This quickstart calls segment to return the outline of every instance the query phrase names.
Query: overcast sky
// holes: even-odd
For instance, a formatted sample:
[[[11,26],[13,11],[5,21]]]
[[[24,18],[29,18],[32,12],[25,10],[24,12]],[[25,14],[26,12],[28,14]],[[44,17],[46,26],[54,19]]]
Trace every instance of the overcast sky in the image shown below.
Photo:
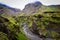
[[[7,5],[12,7],[17,8],[23,9],[25,5],[32,2],[39,1],[43,4],[46,5],[55,5],[60,4],[60,0],[0,0],[0,3],[3,3]]]

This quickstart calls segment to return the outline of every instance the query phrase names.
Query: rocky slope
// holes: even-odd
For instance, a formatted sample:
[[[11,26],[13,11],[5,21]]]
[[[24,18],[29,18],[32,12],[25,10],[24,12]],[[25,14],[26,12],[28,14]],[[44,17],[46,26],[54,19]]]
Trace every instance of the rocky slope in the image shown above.
[[[42,6],[42,4],[41,3],[37,1],[37,2],[27,4],[23,10],[22,12],[26,14],[27,15],[34,13],[36,13],[34,12]]]

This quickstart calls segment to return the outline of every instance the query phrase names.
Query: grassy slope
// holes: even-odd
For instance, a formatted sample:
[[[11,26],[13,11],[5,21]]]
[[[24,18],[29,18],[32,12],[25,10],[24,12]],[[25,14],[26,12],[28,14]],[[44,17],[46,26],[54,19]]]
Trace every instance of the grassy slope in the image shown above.
[[[36,25],[37,24],[37,28],[40,29],[42,31],[42,33],[44,36],[49,36],[50,35],[50,37],[55,38],[56,39],[59,40],[60,34],[59,34],[60,32],[57,32],[57,31],[60,31],[58,30],[56,31],[56,29],[60,28],[60,25],[59,24],[60,24],[60,8],[57,7],[44,7],[43,5],[42,7],[35,12],[35,14],[31,14],[32,18],[36,18],[32,20],[35,20]],[[51,33],[49,34],[48,31]],[[47,30],[47,28],[49,29]],[[50,31],[49,31],[50,30]]]
[[[32,28],[33,22],[34,21],[34,23],[37,25],[37,29],[38,29],[42,31],[43,36],[45,36],[45,37],[49,37],[49,36],[56,39],[59,40],[60,34],[59,34],[60,32],[59,33],[53,30],[59,28],[60,20],[59,18],[60,18],[60,13],[57,12],[60,11],[60,9],[55,7],[45,7],[45,6],[42,6],[40,9],[36,10],[36,12],[34,14],[31,14],[31,15],[27,16],[26,17],[24,16],[25,18],[22,18],[21,22],[23,22],[26,19],[26,20],[28,27]],[[50,29],[50,31],[46,29],[47,26],[49,26],[54,28],[50,28],[48,27]],[[50,26],[50,25],[55,24],[53,26]],[[48,22],[51,21],[52,23]],[[26,39],[23,37],[24,39],[23,40]],[[53,18],[56,17],[56,18]],[[22,34],[19,34],[22,35]],[[46,12],[48,12],[46,13]],[[40,17],[41,17],[41,18]],[[24,19],[24,20],[23,20]],[[54,26],[54,27],[53,26]],[[48,32],[49,31],[49,32]],[[50,34],[49,33],[50,33]]]
[[[12,16],[9,16],[7,17],[8,16],[2,15],[3,17],[9,20],[9,22],[6,23],[6,22],[2,23],[9,27],[9,30],[12,30],[10,32],[13,32],[13,34],[10,35],[12,35],[15,33],[18,35],[16,36],[18,40],[28,40],[28,38],[23,34],[24,32],[22,30],[21,27],[22,27],[23,22],[25,22],[26,21],[28,26],[29,27],[31,28],[34,20],[34,22],[37,25],[37,29],[42,30],[42,33],[44,36],[49,36],[47,34],[49,34],[46,29],[47,26],[50,26],[51,27],[50,25],[55,24],[52,26],[53,28],[49,28],[51,31],[48,32],[52,32],[50,33],[51,37],[56,38],[57,39],[57,37],[60,37],[60,34],[59,34],[60,32],[58,33],[58,32],[54,31],[54,29],[59,28],[60,27],[59,23],[60,24],[60,13],[46,13],[46,12],[51,12],[51,11],[54,11],[55,12],[55,11],[59,11],[60,10],[59,8],[55,8],[54,7],[52,8],[52,7],[44,7],[43,5],[41,8],[38,9],[38,10],[36,10],[36,12],[34,14],[31,14],[32,15],[26,16],[23,14],[22,15],[19,14],[19,17],[16,18],[14,17],[14,18]],[[17,27],[20,29],[18,34],[16,32],[17,29],[14,28],[16,26]],[[22,18],[21,16],[23,16]],[[50,22],[52,22],[51,24]],[[9,25],[8,23],[10,23]],[[12,25],[15,25],[15,26]],[[49,22],[49,21],[51,21]],[[10,29],[10,28],[12,28]],[[54,18],[55,17],[55,18]],[[1,20],[1,19],[0,19]],[[3,20],[3,19],[2,19]],[[18,32],[18,31],[17,32]],[[58,39],[59,39],[59,38]]]

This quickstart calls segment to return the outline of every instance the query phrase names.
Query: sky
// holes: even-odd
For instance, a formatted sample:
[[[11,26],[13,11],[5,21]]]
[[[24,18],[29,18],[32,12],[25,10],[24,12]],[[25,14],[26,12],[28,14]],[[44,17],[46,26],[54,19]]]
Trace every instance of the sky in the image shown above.
[[[22,10],[25,6],[26,4],[34,2],[39,1],[44,5],[58,5],[59,4],[60,6],[60,0],[0,0],[0,4],[1,3],[5,4],[11,7],[18,8]]]

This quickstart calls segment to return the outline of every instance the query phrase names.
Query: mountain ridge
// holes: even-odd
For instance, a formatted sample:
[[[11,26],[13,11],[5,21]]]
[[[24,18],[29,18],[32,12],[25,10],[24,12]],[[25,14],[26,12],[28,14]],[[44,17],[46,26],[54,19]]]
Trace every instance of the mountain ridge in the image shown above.
[[[43,6],[47,8],[60,8],[60,5],[52,5],[46,6],[41,3],[41,2],[38,1],[36,2],[26,4],[24,9],[22,10],[15,8],[10,7],[4,4],[0,3],[0,13],[5,13],[6,11],[6,14],[10,15],[10,14],[15,16],[19,13],[21,12],[26,14],[27,15],[37,12],[35,11],[40,9],[38,8],[44,8],[40,6]],[[5,12],[1,12],[1,8],[7,8],[5,9],[7,10],[3,9],[4,11]],[[8,11],[8,12],[7,13],[7,11]]]

